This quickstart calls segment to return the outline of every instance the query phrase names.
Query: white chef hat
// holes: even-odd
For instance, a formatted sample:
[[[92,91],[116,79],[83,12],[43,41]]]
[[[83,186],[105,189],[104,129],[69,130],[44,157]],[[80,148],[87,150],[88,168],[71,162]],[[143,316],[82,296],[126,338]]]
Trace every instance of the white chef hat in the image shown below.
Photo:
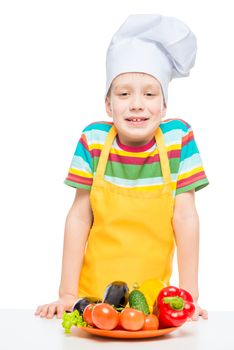
[[[197,48],[196,37],[187,25],[181,21],[173,17],[164,16],[156,14],[138,14],[129,16],[113,36],[107,51],[106,60],[106,87],[105,98],[115,77],[122,73],[133,72],[141,72],[149,74],[156,78],[160,82],[164,96],[165,103],[167,103],[168,95],[167,91],[169,82],[174,78],[185,77],[189,75],[190,69],[194,66]]]

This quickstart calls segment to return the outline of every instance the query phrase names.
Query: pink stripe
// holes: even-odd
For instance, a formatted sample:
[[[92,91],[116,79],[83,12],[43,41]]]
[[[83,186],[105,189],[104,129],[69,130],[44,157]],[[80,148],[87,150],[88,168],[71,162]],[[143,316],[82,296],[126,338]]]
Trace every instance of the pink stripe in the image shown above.
[[[112,154],[110,154],[108,160],[111,161],[121,163],[123,164],[136,165],[151,164],[155,162],[159,162],[159,155],[156,155],[152,157],[144,158],[131,157],[118,155]]]
[[[159,162],[159,156],[158,154],[151,157],[146,158],[126,156],[118,155],[110,153],[109,156],[108,161],[116,162],[121,163],[135,165],[151,164],[155,162]],[[179,150],[172,150],[168,152],[168,157],[169,159],[176,158],[180,158],[180,155],[181,151]],[[96,149],[92,149],[91,152],[92,158],[96,157],[100,157],[101,151],[102,150]]]
[[[89,151],[86,139],[84,135],[82,133],[82,135],[79,141],[85,149],[89,152]]]
[[[194,136],[193,131],[190,131],[188,134],[183,137],[182,138],[182,146],[183,146],[187,145],[190,141],[194,140]]]
[[[177,183],[177,188],[179,188],[184,187],[193,183],[199,180],[207,178],[206,177],[205,172],[203,171],[200,172],[195,174],[185,179],[179,180]]]
[[[168,122],[169,121],[176,120],[172,118],[167,118],[166,120],[165,118],[163,122]]]
[[[90,125],[96,124],[99,123],[109,125],[113,125],[113,122],[103,121],[96,121],[89,124]]]
[[[93,149],[90,151],[92,158],[96,157],[100,157],[101,151],[102,150],[97,149]]]
[[[144,158],[142,158],[118,155],[110,153],[108,159],[108,161],[117,162],[117,163],[126,164],[137,165],[150,164],[154,162],[159,162],[159,156],[158,154],[152,157]],[[101,151],[97,149],[94,149],[91,151],[92,157],[100,157],[100,155]]]
[[[116,137],[116,141],[119,147],[129,152],[143,152],[149,149],[154,145],[156,141],[155,142],[155,137],[154,137],[144,145],[140,146],[131,146],[122,144],[119,139],[118,134]]]
[[[176,158],[180,158],[181,152],[181,150],[170,150],[172,151],[168,151],[168,157],[169,159]]]
[[[86,185],[90,185],[91,186],[93,181],[92,178],[87,178],[77,175],[69,173],[66,179],[66,180],[74,182],[79,183]]]

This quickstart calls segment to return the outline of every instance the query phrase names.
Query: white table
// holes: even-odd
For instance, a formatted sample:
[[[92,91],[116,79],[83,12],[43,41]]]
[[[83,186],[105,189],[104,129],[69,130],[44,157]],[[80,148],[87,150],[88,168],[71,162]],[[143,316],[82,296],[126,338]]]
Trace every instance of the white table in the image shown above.
[[[191,321],[186,323],[176,331],[163,336],[154,338],[133,340],[117,339],[112,339],[90,335],[75,327],[73,327],[70,335],[65,334],[61,325],[61,321],[55,317],[49,320],[34,315],[34,310],[14,310],[0,309],[0,348],[4,350],[48,350],[78,350],[101,349],[99,350],[112,349],[130,349],[134,350],[138,349],[183,350],[234,350],[234,312],[220,312],[210,311],[208,320]]]

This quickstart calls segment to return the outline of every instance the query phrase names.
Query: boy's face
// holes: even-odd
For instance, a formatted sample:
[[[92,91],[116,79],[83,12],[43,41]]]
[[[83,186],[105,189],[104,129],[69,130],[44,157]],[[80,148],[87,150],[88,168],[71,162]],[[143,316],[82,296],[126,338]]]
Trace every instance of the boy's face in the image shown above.
[[[108,115],[112,118],[118,132],[118,136],[121,143],[132,146],[140,146],[149,142],[154,136],[155,132],[161,121],[161,118],[165,116],[166,112],[166,108],[164,104],[163,95],[160,84],[153,76],[143,73],[123,73],[116,77],[112,82],[110,96],[107,96],[106,101],[106,110]],[[136,121],[139,117],[142,121]]]

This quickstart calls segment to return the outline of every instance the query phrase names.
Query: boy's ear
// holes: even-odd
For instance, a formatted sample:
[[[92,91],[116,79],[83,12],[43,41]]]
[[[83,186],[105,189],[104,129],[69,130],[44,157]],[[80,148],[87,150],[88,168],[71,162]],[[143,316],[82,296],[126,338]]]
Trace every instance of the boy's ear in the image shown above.
[[[163,107],[162,113],[162,117],[165,117],[166,116],[167,108],[168,107]]]
[[[111,97],[107,96],[105,102],[106,111],[108,115],[108,116],[112,118],[112,112],[111,107],[110,98]]]
[[[165,102],[163,102],[163,106],[161,112],[161,116],[163,119],[166,115],[167,109],[167,105],[166,107]]]

